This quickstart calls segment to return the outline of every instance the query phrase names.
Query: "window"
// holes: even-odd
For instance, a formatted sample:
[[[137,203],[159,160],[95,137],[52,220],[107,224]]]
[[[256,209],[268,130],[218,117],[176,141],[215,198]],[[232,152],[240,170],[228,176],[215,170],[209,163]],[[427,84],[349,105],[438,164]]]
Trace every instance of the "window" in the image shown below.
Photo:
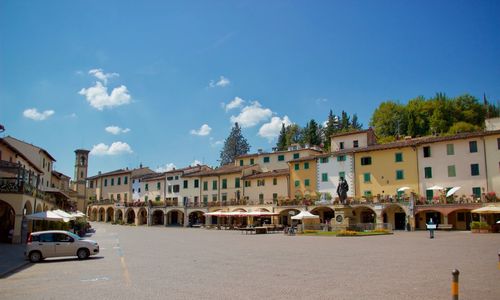
[[[141,191],[140,187],[139,189],[138,187],[138,193],[142,192]]]
[[[203,183],[203,190],[206,191],[208,190],[208,183],[209,182],[205,181]]]
[[[400,153],[395,153],[395,162],[402,162],[403,160],[403,154],[399,152]]]
[[[203,201],[204,205],[207,205],[208,203],[208,195],[203,195]]]
[[[404,179],[404,170],[396,170],[396,180],[400,180]]]
[[[300,153],[294,153],[293,155],[293,159],[298,159],[300,157]]]
[[[277,178],[273,178],[273,185],[277,185]]]
[[[222,189],[227,189],[227,179],[222,179]]]
[[[128,193],[124,193],[124,201],[127,201],[128,197]]]
[[[217,194],[212,194],[212,201],[215,202],[217,201]]]
[[[235,188],[240,188],[240,178],[235,178]]]
[[[455,165],[451,165],[447,167],[448,171],[448,177],[456,177],[456,172]]]
[[[497,149],[500,150],[500,138],[497,138]]]
[[[179,176],[177,175],[173,178],[176,180],[180,179],[179,178]]]
[[[222,193],[221,196],[221,200],[225,202],[226,200],[227,202],[227,193]]]
[[[277,201],[278,197],[278,194],[277,193],[273,193],[273,201]]]
[[[80,173],[80,178],[83,178],[84,177],[84,173],[82,170]]]
[[[428,200],[432,200],[433,198],[433,190],[426,190],[426,199]]]
[[[264,194],[260,193],[262,194],[259,194],[259,204],[263,204],[264,202]]]
[[[194,182],[194,188],[199,188],[199,179],[195,179]]]
[[[359,143],[358,140],[354,140],[353,143],[353,148],[358,148],[359,147]]]
[[[121,177],[118,177],[117,180],[117,185],[121,185]]]
[[[372,195],[372,194],[371,190],[368,190],[364,191],[364,196],[367,197],[371,197]]]
[[[365,173],[363,174],[364,180],[365,183],[369,183],[371,180],[371,174],[369,173]]]
[[[326,157],[324,158],[320,158],[320,163],[328,163],[329,159],[330,158]]]
[[[178,185],[174,185],[173,188],[173,192],[175,193],[179,193],[180,189],[180,186]]]
[[[265,186],[265,179],[260,179],[262,180],[257,180],[257,186]]]
[[[254,160],[252,157],[250,160],[250,165],[254,165]]]
[[[304,169],[309,169],[309,162],[305,162],[304,165]]]
[[[294,170],[299,170],[299,164],[295,163],[297,164],[294,164]]]
[[[345,178],[345,172],[341,171],[340,173],[339,171],[339,178]]]
[[[161,198],[158,194],[155,198],[155,201],[160,201]]]
[[[322,182],[327,182],[328,180],[328,173],[322,173],[321,178],[322,178]]]
[[[213,180],[212,184],[212,188],[213,190],[217,190],[217,180]]]
[[[279,155],[278,157],[278,161],[284,161],[285,158],[284,155]]]
[[[339,145],[339,147],[340,149],[344,149],[344,142],[340,142]]]
[[[475,195],[473,196],[477,198],[481,197],[481,188],[479,187],[473,187],[472,190],[472,194]]]
[[[470,141],[469,143],[469,147],[470,153],[474,153],[478,152],[477,145],[477,141]]]
[[[457,212],[457,221],[460,222],[464,222],[465,220],[465,213],[463,212]]]
[[[423,156],[426,157],[430,157],[431,155],[431,151],[430,146],[427,146],[423,147]]]
[[[447,144],[447,155],[454,155],[454,145],[452,144]]]
[[[90,186],[88,187],[93,188],[93,181],[90,181],[89,184]]]
[[[269,163],[270,161],[270,157],[267,156],[263,158],[263,162],[265,163]]]
[[[371,157],[362,157],[361,160],[361,165],[371,165],[372,162]]]
[[[347,160],[346,159],[346,156],[344,155],[339,155],[338,157],[337,155],[337,160],[338,162],[343,161]]]
[[[160,190],[161,188],[161,182],[157,182],[157,190]]]
[[[114,186],[114,178],[111,178],[111,186]]]
[[[188,180],[184,180],[183,183],[183,188],[186,189],[188,188]]]
[[[251,187],[251,181],[249,180],[247,180],[244,182],[245,186],[246,187]]]
[[[145,191],[148,191],[149,189],[149,188],[148,184],[145,184]]]
[[[168,194],[172,193],[172,186],[170,185],[168,185],[167,189],[167,193],[170,193]]]
[[[471,176],[478,176],[479,174],[479,165],[477,164],[471,164]]]
[[[242,160],[240,160],[239,163],[240,166],[243,166],[244,165],[244,161]]]
[[[424,170],[424,174],[425,178],[432,178],[432,168],[430,167],[425,167]]]
[[[117,196],[117,200],[120,201],[121,199],[121,194],[118,193]]]
[[[295,180],[294,185],[296,186],[294,187],[299,187],[300,185],[300,181],[299,180]]]
[[[167,181],[172,181],[173,179],[172,175],[171,177],[170,175],[168,178],[167,176]]]

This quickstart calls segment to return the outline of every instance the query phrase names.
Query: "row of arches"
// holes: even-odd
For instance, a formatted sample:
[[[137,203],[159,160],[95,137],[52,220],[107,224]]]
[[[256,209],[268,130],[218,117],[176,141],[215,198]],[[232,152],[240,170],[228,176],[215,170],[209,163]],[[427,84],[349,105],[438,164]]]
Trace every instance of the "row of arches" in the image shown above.
[[[148,211],[145,207],[135,208],[130,207],[126,209],[115,208],[110,206],[111,207],[97,207],[89,208],[88,216],[91,221],[108,222],[141,225],[145,225],[184,226],[184,212],[180,210],[172,210],[165,212],[161,209],[156,209],[151,212],[151,216],[148,215]],[[189,214],[189,220],[193,224],[206,222],[202,211],[196,211]]]

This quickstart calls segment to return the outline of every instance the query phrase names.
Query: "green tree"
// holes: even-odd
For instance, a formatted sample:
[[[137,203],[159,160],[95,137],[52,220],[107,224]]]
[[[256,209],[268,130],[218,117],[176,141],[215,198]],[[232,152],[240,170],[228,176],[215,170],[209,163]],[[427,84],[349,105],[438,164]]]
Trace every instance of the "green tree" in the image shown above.
[[[314,119],[311,119],[304,129],[303,132],[302,140],[302,144],[317,145],[319,145],[323,142],[321,140],[320,129],[317,123]]]
[[[350,118],[346,112],[342,110],[339,122],[339,131],[349,131],[351,126]]]
[[[241,128],[239,126],[236,122],[233,128],[232,128],[230,133],[228,137],[224,142],[224,146],[220,153],[220,166],[225,165],[230,163],[234,163],[235,158],[238,156],[243,155],[248,153],[250,149],[250,146],[247,141],[244,137],[241,132]]]
[[[374,112],[370,121],[370,126],[374,127],[375,132],[379,137],[387,136],[406,135],[406,124],[407,120],[404,106],[398,103],[391,101],[386,101],[381,103],[377,109]]]
[[[326,125],[323,130],[324,140],[324,146],[325,150],[329,150],[331,145],[330,144],[330,138],[333,134],[337,132],[338,120],[338,119],[333,113],[330,109],[329,114],[327,120]]]
[[[357,114],[353,114],[352,117],[351,125],[351,129],[355,130],[359,130],[362,129],[363,125],[360,123],[359,123],[358,119]]]
[[[481,127],[466,122],[460,121],[461,122],[454,123],[449,129],[448,133],[451,134],[455,134],[469,132],[476,132],[482,129],[481,128]]]
[[[300,127],[296,124],[292,124],[286,127],[286,143],[287,147],[293,144],[298,143],[301,141],[302,137],[302,131]]]
[[[283,151],[286,150],[288,145],[287,144],[286,133],[287,133],[285,124],[283,122],[282,124],[282,128],[281,128],[277,143],[277,147],[279,151]]]

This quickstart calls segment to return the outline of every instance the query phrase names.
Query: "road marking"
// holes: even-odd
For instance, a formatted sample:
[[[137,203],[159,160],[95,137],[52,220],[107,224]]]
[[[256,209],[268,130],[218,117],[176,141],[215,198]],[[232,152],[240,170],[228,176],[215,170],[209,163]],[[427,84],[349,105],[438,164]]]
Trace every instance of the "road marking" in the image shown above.
[[[117,249],[118,254],[120,257],[121,264],[123,272],[124,280],[125,278],[125,283],[128,285],[130,285],[131,281],[130,280],[130,276],[127,265],[126,266],[124,254],[119,242],[118,237],[116,246],[113,247],[113,249]]]
[[[83,279],[80,281],[85,282],[95,282],[101,280],[105,280],[105,281],[109,280],[109,278],[105,276],[99,276],[101,277],[97,277],[90,279]]]

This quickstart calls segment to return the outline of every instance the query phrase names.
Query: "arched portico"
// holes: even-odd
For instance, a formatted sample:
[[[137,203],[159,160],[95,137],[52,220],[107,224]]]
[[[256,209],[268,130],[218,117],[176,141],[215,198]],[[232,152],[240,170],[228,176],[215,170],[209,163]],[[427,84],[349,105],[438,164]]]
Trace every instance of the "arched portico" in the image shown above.
[[[97,208],[93,208],[91,214],[90,218],[92,222],[93,221],[97,221],[98,219],[98,210]]]
[[[352,211],[353,223],[376,223],[376,219],[377,215],[375,210],[368,206],[367,206],[361,205],[363,206],[356,206]]]
[[[98,219],[97,221],[101,222],[105,222],[106,215],[105,214],[105,210],[102,206],[100,209],[99,207],[98,215]]]
[[[165,223],[165,217],[164,213],[162,209],[157,209],[152,212],[152,216],[151,225],[164,225]]]
[[[174,209],[167,212],[167,226],[183,226],[184,218],[184,214],[181,210],[175,209]]]
[[[115,214],[114,218],[115,222],[119,222],[123,221],[123,211],[121,209],[117,209],[115,210]]]
[[[383,223],[387,223],[391,224],[393,229],[398,230],[405,230],[407,221],[407,215],[404,209],[398,204],[390,204],[386,206],[382,212]]]
[[[105,221],[108,222],[113,222],[114,220],[114,208],[112,207],[108,207],[106,210],[106,217]]]
[[[204,212],[199,210],[195,211],[190,212],[188,217],[190,226],[191,225],[198,225],[205,224],[205,219]]]
[[[431,218],[435,224],[442,224],[443,222],[443,214],[437,210],[429,209],[425,210],[422,210],[418,212],[415,216],[415,228],[418,229],[426,229],[426,224],[429,223]]]
[[[472,221],[472,218],[471,209],[466,209],[462,208],[449,212],[447,216],[447,224],[451,224],[453,229],[460,230],[470,230],[470,225]]]
[[[4,201],[0,200],[0,242],[3,243],[12,242],[9,238],[9,231],[14,229],[15,225],[15,212],[13,207],[8,203]]]
[[[300,213],[301,212],[297,209],[283,209],[279,214],[279,222],[281,225],[288,226],[292,224],[292,220],[291,217]],[[289,213],[293,211],[293,215]]]
[[[134,210],[131,208],[129,208],[126,212],[126,221],[125,219],[126,224],[135,224],[136,215]]]
[[[311,213],[319,216],[320,218],[320,223],[323,223],[328,222],[335,217],[335,213],[333,209],[329,207],[325,206],[320,206],[315,208],[310,211]]]

